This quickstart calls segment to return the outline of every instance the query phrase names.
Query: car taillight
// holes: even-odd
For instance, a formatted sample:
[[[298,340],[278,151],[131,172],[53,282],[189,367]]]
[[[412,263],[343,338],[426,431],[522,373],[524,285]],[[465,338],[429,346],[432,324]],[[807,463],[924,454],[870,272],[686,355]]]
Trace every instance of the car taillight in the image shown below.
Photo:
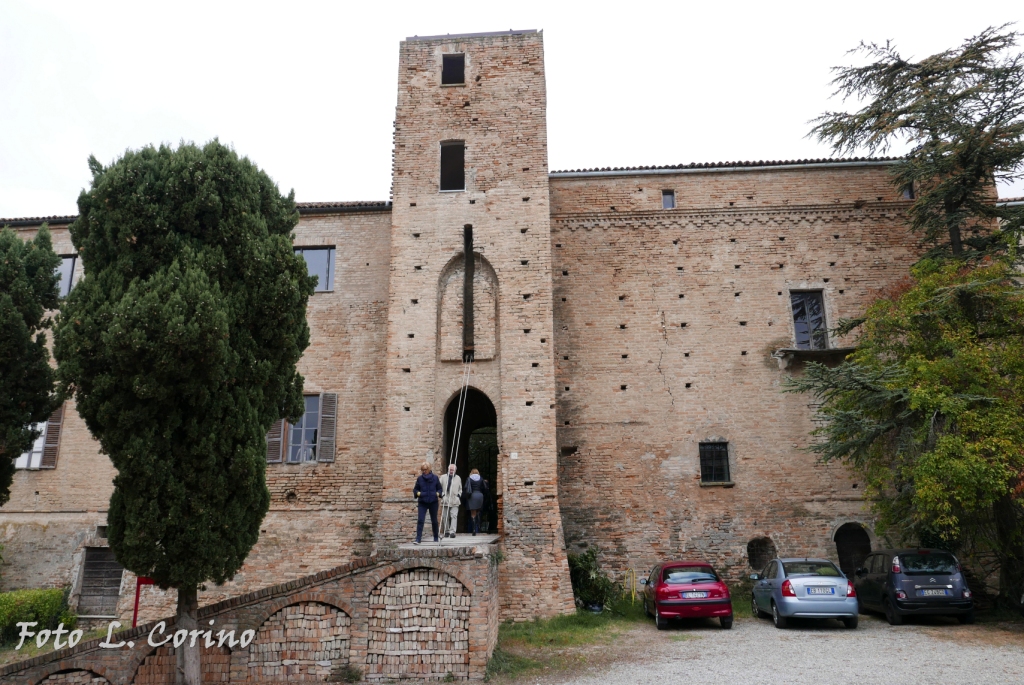
[[[657,597],[662,598],[668,597],[671,593],[670,589],[666,586],[662,585],[656,588],[656,593]]]
[[[901,569],[900,562],[898,556],[894,556],[892,560],[892,564],[891,569],[892,573],[901,573]]]
[[[968,599],[972,597],[972,593],[969,589],[965,589],[962,591],[962,595],[964,599]]]
[[[898,599],[906,599],[907,597],[906,593],[903,590],[897,589],[895,594]]]
[[[782,585],[781,590],[782,596],[791,597],[797,597],[794,591],[791,583],[789,580],[785,580]]]
[[[854,586],[852,582],[848,580],[847,597],[857,597],[856,592]]]

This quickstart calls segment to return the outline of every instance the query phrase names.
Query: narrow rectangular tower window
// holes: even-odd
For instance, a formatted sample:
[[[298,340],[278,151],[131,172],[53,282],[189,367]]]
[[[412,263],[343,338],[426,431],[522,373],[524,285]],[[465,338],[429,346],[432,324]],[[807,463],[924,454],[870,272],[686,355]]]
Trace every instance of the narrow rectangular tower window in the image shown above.
[[[807,292],[791,292],[791,302],[794,321],[795,343],[798,349],[820,350],[827,349],[828,343],[822,293],[821,291],[809,291]]]
[[[442,85],[461,85],[465,83],[464,76],[465,68],[465,54],[447,54],[443,55],[442,72]]]
[[[730,482],[728,451],[728,442],[709,442],[707,443],[699,443],[699,450],[701,474],[701,481],[706,483],[711,482]]]
[[[441,143],[440,186],[440,191],[460,191],[465,189],[465,145],[463,141],[447,141]]]
[[[662,197],[663,209],[674,209],[676,205],[675,200],[675,195],[674,190],[662,190]]]

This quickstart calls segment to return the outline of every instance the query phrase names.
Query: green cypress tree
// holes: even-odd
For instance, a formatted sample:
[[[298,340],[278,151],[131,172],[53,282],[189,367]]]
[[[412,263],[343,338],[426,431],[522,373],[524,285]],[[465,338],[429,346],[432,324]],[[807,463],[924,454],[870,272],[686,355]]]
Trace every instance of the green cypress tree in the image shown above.
[[[25,242],[13,231],[6,227],[0,230],[0,507],[9,500],[16,458],[30,447],[39,434],[31,425],[44,421],[54,407],[54,372],[50,365],[44,330],[50,326],[51,320],[45,313],[57,307],[59,277],[56,271],[61,259],[53,252],[49,232],[45,223],[32,241]]]
[[[292,247],[292,230],[299,220],[292,194],[284,198],[268,175],[215,139],[201,148],[191,144],[130,151],[106,168],[91,157],[92,187],[78,198],[80,216],[69,228],[86,272],[63,306],[54,335],[62,389],[76,397],[78,411],[117,470],[108,513],[108,539],[119,562],[134,573],[152,578],[160,587],[178,590],[178,628],[195,629],[198,587],[209,580],[219,584],[234,577],[257,539],[270,500],[265,481],[266,432],[278,417],[298,418],[303,413],[302,380],[295,367],[310,338],[304,311],[316,282]],[[199,685],[199,648],[189,643],[179,653],[179,682]]]

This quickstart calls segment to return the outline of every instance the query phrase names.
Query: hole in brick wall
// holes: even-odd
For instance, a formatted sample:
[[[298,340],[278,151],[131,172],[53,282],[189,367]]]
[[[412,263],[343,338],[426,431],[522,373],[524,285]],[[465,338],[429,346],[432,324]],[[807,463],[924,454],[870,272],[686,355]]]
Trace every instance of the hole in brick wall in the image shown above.
[[[779,239],[779,241],[785,241],[785,237],[781,236],[777,239]]]
[[[528,329],[523,329],[524,334],[526,334],[530,333],[531,329],[527,328]]]
[[[531,296],[531,294],[523,294],[523,299],[525,300],[529,300]]]
[[[549,409],[553,409],[555,408],[555,404],[550,404],[549,407]]]
[[[533,405],[533,401],[526,401],[526,406],[531,406]]]
[[[730,242],[735,243],[736,241],[736,239],[731,237]]]
[[[617,298],[621,301],[625,299],[626,297],[625,295],[621,295]]]
[[[684,299],[684,294],[680,294],[678,295],[679,299]]]
[[[673,245],[678,245],[678,239],[674,240],[673,241]]]
[[[612,211],[616,211],[616,207],[615,206],[611,206],[610,209]]]
[[[741,356],[745,356],[747,355],[747,351],[741,351]]]
[[[409,406],[405,406],[404,409],[404,411],[408,411],[407,412],[411,410]]]
[[[539,365],[539,363],[535,362],[530,365],[534,368],[537,368]]]
[[[564,297],[562,298],[561,299],[562,302],[564,302],[568,300]]]
[[[570,426],[570,421],[566,420],[565,422],[564,420],[564,425],[568,426],[569,424]]]
[[[734,295],[734,297],[738,297],[740,296],[740,292],[735,292]]]
[[[686,383],[685,386],[686,388],[690,388],[691,387],[691,383]]]
[[[476,200],[474,199],[470,199],[469,202],[469,204],[475,204]]]
[[[681,266],[677,266],[677,271],[683,271],[683,267]]]
[[[294,503],[297,499],[297,495],[295,491],[291,490],[285,494],[285,500],[290,503]]]
[[[768,325],[769,327],[773,325],[773,322],[772,321],[768,321]]]
[[[557,248],[561,248],[562,246],[562,244],[555,244],[556,249]],[[525,232],[525,229],[522,230]]]
[[[521,229],[520,230],[521,234],[523,234],[527,233],[527,230],[529,229],[523,228]]]
[[[627,326],[624,324],[620,324],[619,328],[625,330]]]
[[[413,203],[410,203],[410,207],[415,207],[417,206],[415,202],[411,202]]]
[[[740,321],[739,324],[741,326],[746,326],[747,324],[747,322],[745,321]]]
[[[570,386],[564,386],[564,390],[568,392],[569,390],[570,392]]]
[[[371,263],[366,263],[366,266],[369,266],[370,264]]]
[[[740,269],[740,266],[742,265],[734,265],[734,269]]]
[[[627,385],[626,384],[622,384],[621,386],[620,384],[620,390],[624,390],[623,391],[627,389]]]
[[[413,333],[409,333],[408,336],[408,338],[414,338],[414,334]]]
[[[837,234],[833,235],[834,239],[839,239],[840,236]]]
[[[837,262],[829,262],[829,266],[832,267],[834,267],[836,263]]]
[[[753,199],[753,196],[746,196],[746,199],[751,200]]]
[[[783,269],[784,267],[784,263],[779,263],[778,266],[779,269]]]
[[[628,358],[628,354],[622,354],[621,357],[622,359],[626,359]]]
[[[540,341],[542,344],[545,343],[546,343],[546,338],[541,338]]]
[[[471,103],[469,102],[471,101],[465,101],[462,106],[463,106],[463,108],[469,107]]]
[[[101,526],[96,526],[96,537],[101,538],[107,538],[107,525]]]
[[[782,291],[778,291],[777,294],[777,295],[781,296],[783,294]]]
[[[413,237],[416,238],[418,238],[422,235],[419,233],[413,233]]]
[[[524,481],[524,486],[533,486],[535,483],[535,481],[529,480],[528,481]]]
[[[567,270],[563,270],[562,273],[563,276],[567,276],[568,275],[568,271]]]
[[[481,80],[481,76],[479,75],[477,75],[474,80],[477,82],[479,82]]]
[[[829,278],[825,278],[824,277],[823,282],[827,283],[831,280]]]
[[[403,372],[407,373],[411,373],[411,368],[402,368]]]
[[[690,353],[689,352],[685,352],[684,355],[684,357],[689,357],[690,355]]]
[[[530,260],[521,260],[521,265],[528,265],[529,261]]]
[[[679,324],[681,328],[685,328],[687,325],[686,321]]]
[[[529,171],[530,169],[530,167],[525,167],[522,169],[525,173],[525,171]]]
[[[578,446],[562,446],[561,451],[562,456],[569,456],[575,454],[578,450]]]
[[[524,202],[528,202],[530,199],[530,197],[523,197],[522,200]]]
[[[564,355],[563,358],[563,360],[569,360],[569,356],[568,355]]]
[[[843,288],[842,290],[841,288],[838,292],[841,294],[845,293],[844,292]]]
[[[877,198],[876,196],[876,201],[882,201],[883,199],[883,197],[879,196]]]
[[[421,265],[417,265],[413,268],[416,270],[422,270],[422,266]]]
[[[411,303],[414,304],[418,304],[418,299],[411,299]]]
[[[734,206],[734,202],[729,202],[729,206]]]

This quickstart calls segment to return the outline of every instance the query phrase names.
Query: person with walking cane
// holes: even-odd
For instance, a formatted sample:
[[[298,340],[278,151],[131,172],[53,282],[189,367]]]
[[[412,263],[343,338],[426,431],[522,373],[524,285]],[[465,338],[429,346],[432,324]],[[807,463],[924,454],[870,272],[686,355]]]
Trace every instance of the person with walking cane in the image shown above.
[[[418,512],[417,531],[415,544],[420,545],[426,515],[429,511],[431,522],[434,542],[439,542],[437,512],[438,514],[438,502],[442,494],[440,482],[437,476],[433,474],[429,463],[424,461],[421,465],[421,473],[416,482],[413,493],[418,502]]]
[[[440,480],[442,490],[444,494],[442,501],[442,534],[449,538],[455,538],[458,524],[458,513],[463,488],[460,476],[456,475],[456,466],[453,462],[448,469],[448,473],[442,476]]]

